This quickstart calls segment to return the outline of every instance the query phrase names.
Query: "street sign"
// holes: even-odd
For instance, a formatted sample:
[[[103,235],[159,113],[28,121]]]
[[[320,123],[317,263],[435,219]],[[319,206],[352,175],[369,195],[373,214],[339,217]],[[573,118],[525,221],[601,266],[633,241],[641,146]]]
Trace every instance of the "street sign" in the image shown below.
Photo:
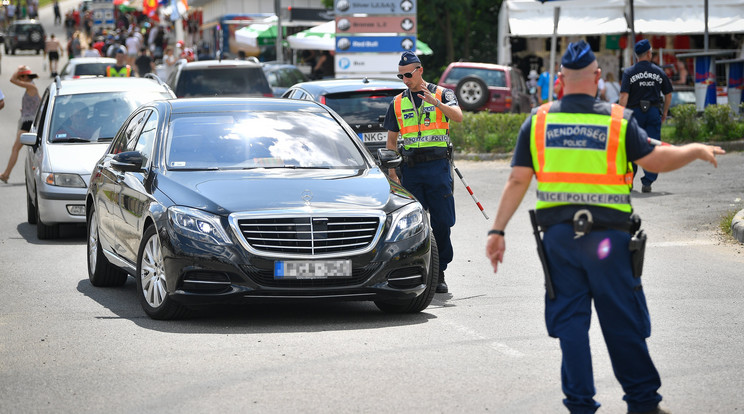
[[[416,34],[416,20],[415,16],[369,16],[365,17],[349,16],[336,17],[336,28],[339,33],[399,33]]]
[[[337,34],[336,39],[336,50],[338,53],[353,52],[397,52],[399,53],[410,50],[415,52],[416,36],[345,36]]]
[[[352,73],[378,73],[391,72],[390,77],[394,77],[397,72],[398,64],[400,57],[400,53],[349,53],[345,54],[336,54],[336,65],[335,70],[337,74]]]
[[[361,14],[375,15],[408,14],[416,15],[416,0],[400,0],[378,1],[344,0],[336,0],[334,10],[336,16],[342,15]]]

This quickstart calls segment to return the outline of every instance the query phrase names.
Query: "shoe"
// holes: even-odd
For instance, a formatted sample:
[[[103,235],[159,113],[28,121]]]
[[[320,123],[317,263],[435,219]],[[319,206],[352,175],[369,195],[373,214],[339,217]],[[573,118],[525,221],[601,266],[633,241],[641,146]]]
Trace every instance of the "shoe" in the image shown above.
[[[0,181],[1,181],[6,184],[8,183],[8,178],[6,177],[0,176]]]
[[[645,193],[649,193],[653,190],[652,189],[651,185],[643,185],[642,188],[642,192]]]
[[[438,283],[436,289],[436,293],[448,293],[448,287],[445,281],[445,278],[444,271],[440,271],[439,274],[439,278]]]
[[[662,408],[658,406],[654,409],[655,410],[640,412],[628,412],[628,414],[671,414],[671,411]]]

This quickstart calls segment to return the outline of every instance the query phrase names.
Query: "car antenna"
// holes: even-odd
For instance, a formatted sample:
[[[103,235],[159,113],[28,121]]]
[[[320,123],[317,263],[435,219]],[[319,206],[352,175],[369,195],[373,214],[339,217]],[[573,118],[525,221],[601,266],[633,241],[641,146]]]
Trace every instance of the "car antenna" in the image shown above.
[[[369,84],[369,79],[365,76],[363,79],[363,83],[367,84],[368,82]]]
[[[59,75],[58,74],[55,78],[56,87],[58,91],[61,89],[61,79]]]

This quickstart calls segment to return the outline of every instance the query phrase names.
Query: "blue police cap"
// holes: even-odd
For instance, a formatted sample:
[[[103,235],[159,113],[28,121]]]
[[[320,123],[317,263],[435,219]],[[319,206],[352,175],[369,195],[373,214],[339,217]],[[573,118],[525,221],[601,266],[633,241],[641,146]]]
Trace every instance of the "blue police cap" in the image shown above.
[[[415,63],[420,63],[420,62],[419,58],[415,55],[415,53],[411,51],[406,51],[402,53],[401,58],[399,64],[399,66],[403,66]]]
[[[651,45],[647,39],[645,39],[638,41],[635,45],[635,54],[639,56],[651,49]]]
[[[590,46],[583,39],[577,42],[569,44],[567,49],[562,58],[561,63],[563,67],[570,69],[581,69],[587,66],[596,60],[595,56],[592,51]]]

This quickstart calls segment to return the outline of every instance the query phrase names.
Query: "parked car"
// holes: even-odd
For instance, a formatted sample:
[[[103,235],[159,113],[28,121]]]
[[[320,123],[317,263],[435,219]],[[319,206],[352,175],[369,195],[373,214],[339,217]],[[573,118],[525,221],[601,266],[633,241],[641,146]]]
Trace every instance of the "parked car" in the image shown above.
[[[262,63],[262,67],[275,97],[281,97],[288,88],[298,83],[305,82],[309,80],[307,76],[295,65],[270,62],[266,63]]]
[[[15,54],[16,50],[35,50],[37,55],[45,49],[45,32],[43,27],[39,21],[35,20],[17,20],[8,25],[4,38],[4,46],[6,54]]]
[[[295,301],[321,299],[374,301],[381,310],[389,312],[420,312],[432,301],[438,274],[438,252],[423,207],[411,194],[389,182],[382,168],[392,168],[402,160],[396,151],[381,150],[381,168],[376,165],[348,125],[334,112],[314,102],[275,99],[203,98],[152,102],[139,108],[127,119],[104,156],[95,165],[87,195],[89,279],[94,286],[124,285],[129,273],[135,277],[140,304],[149,316],[156,319],[176,319],[189,313],[189,306],[252,301]]]
[[[81,57],[69,59],[60,72],[61,79],[76,79],[82,77],[106,76],[106,68],[116,64],[116,58],[100,57]]]
[[[459,103],[462,109],[470,111],[481,111],[523,113],[530,112],[532,107],[529,91],[521,71],[513,67],[487,63],[465,62],[454,62],[449,64],[437,85],[454,90]]]
[[[62,81],[58,76],[44,91],[40,105],[30,131],[21,135],[21,142],[27,146],[25,165],[25,180],[27,196],[27,219],[30,224],[36,224],[38,239],[57,238],[60,223],[85,223],[86,216],[84,199],[93,166],[106,150],[117,131],[129,114],[140,105],[152,100],[175,98],[169,87],[156,78],[94,78]]]
[[[673,85],[674,88],[671,97],[670,110],[668,114],[670,116],[672,116],[671,112],[671,108],[679,105],[688,104],[696,105],[696,100],[694,87],[685,85]]]
[[[260,63],[240,60],[212,60],[188,62],[183,59],[178,61],[176,67],[168,77],[167,82],[179,98],[188,97],[204,97],[215,96],[238,97],[273,97],[273,92],[263,71]]]
[[[390,103],[399,94],[407,89],[403,82],[391,80],[385,80],[349,78],[311,81],[297,84],[288,89],[282,96],[283,98],[313,100],[328,106],[337,113],[349,124],[373,155],[377,153],[377,149],[386,147],[387,131],[383,126],[384,118]]]

